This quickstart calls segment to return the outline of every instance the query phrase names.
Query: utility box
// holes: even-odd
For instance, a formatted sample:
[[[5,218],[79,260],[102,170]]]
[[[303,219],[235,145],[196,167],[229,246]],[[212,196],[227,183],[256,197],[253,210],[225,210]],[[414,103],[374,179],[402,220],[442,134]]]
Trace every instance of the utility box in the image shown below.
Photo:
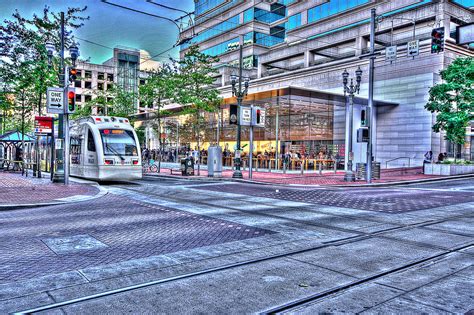
[[[357,130],[357,142],[360,143],[369,142],[369,129],[367,128],[360,128],[358,129]]]
[[[222,148],[219,146],[212,146],[208,148],[208,156],[207,160],[208,172],[208,177],[222,177]]]
[[[181,168],[182,174],[183,176],[187,176],[194,175],[194,159],[191,157],[186,157],[188,158],[181,159]]]

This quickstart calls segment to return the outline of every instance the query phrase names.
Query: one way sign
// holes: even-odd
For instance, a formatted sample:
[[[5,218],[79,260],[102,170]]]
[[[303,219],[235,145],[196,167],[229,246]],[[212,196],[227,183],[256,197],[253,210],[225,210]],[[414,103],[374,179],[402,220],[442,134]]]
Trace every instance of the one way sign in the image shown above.
[[[47,87],[47,112],[50,113],[55,113],[60,114],[64,113],[64,93],[62,88],[51,87]]]

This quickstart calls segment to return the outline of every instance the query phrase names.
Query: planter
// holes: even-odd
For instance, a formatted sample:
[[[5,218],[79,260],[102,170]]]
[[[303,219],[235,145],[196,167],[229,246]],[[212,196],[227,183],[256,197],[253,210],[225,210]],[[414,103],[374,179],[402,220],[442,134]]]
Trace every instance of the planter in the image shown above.
[[[467,165],[445,164],[425,164],[424,167],[424,174],[431,175],[441,175],[445,176],[454,175],[471,174],[474,173],[474,165]]]

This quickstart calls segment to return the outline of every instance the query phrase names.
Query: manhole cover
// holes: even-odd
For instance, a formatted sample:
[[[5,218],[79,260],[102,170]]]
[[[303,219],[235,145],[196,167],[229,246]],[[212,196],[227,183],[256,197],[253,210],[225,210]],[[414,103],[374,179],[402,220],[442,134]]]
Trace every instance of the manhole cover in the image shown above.
[[[73,236],[62,237],[43,239],[42,241],[53,251],[57,254],[67,254],[74,253],[85,250],[94,250],[108,247],[107,245],[88,235],[75,235]]]

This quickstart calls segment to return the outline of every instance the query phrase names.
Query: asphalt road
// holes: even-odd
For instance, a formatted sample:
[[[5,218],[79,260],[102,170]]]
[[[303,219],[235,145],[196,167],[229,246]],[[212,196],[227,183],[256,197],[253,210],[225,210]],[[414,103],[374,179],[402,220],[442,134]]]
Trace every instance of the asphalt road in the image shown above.
[[[339,188],[303,189],[224,182],[159,179],[153,178],[134,183],[111,183],[104,185],[110,193],[96,200],[68,205],[0,212],[0,313],[24,311],[42,311],[46,313],[90,314],[105,313],[204,313],[217,314],[281,312],[314,314],[319,312],[380,313],[465,313],[474,310],[474,180],[469,179],[382,188]]]

